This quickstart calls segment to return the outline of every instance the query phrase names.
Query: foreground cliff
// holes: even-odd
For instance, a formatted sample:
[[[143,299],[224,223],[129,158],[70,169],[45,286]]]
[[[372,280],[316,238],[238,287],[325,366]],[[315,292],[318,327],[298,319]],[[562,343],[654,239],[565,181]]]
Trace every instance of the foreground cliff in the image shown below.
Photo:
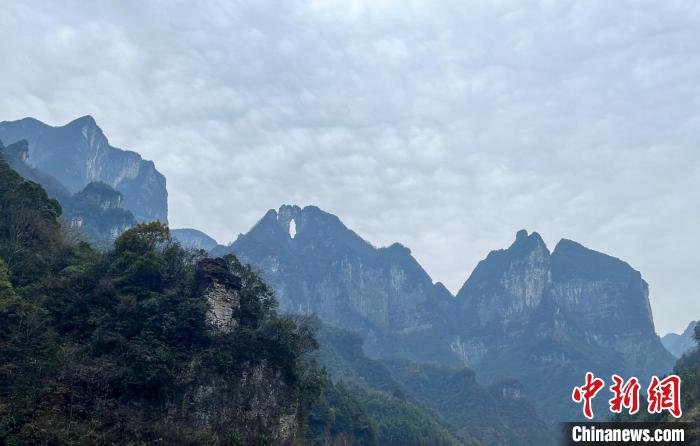
[[[24,180],[0,158],[0,358],[0,443],[10,445],[35,444],[274,444],[287,445],[300,443],[308,406],[314,401],[323,382],[322,374],[302,361],[305,354],[317,345],[307,330],[275,314],[276,303],[269,287],[233,257],[208,259],[189,254],[171,240],[167,227],[157,223],[138,225],[118,237],[112,250],[104,254],[64,238],[58,220],[62,209],[38,184]]]

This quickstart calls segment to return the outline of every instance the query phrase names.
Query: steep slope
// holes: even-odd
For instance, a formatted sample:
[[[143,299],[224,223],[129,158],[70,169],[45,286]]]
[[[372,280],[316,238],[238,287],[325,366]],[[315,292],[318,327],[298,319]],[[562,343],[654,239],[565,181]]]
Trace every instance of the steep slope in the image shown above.
[[[662,343],[667,350],[676,357],[679,358],[692,350],[696,347],[695,334],[695,330],[698,324],[698,321],[691,321],[682,334],[668,333],[661,338]]]
[[[241,236],[229,247],[217,247],[212,252],[213,256],[233,252],[243,261],[254,265],[274,288],[283,311],[302,313],[315,313],[326,323],[361,332],[365,338],[365,350],[372,356],[395,356],[413,359],[452,362],[457,361],[446,342],[448,329],[444,312],[453,299],[441,283],[435,284],[411,255],[410,250],[398,244],[385,248],[375,248],[346,227],[337,217],[312,206],[302,208],[285,205],[277,211],[271,210],[246,234]]]
[[[60,127],[52,127],[32,118],[26,118],[21,120],[0,122],[0,139],[8,145],[21,140],[28,140],[27,164],[56,179],[72,194],[77,192],[92,182],[104,182],[124,195],[124,207],[132,212],[139,221],[158,221],[167,222],[167,194],[165,177],[156,170],[153,162],[143,160],[139,154],[112,147],[105,136],[92,117],[85,116]]]
[[[203,232],[195,229],[187,228],[182,228],[180,229],[171,229],[171,234],[174,239],[181,243],[184,248],[189,249],[202,249],[206,251],[209,251],[218,246],[217,241]]]
[[[361,407],[372,414],[371,420],[381,426],[395,425],[400,418],[396,414],[403,412],[412,412],[423,415],[414,417],[408,426],[401,426],[398,430],[406,433],[414,431],[414,439],[430,434],[445,438],[445,426],[461,444],[516,445],[553,445],[554,435],[539,417],[535,408],[526,399],[516,383],[506,381],[486,389],[476,381],[473,372],[464,369],[422,364],[404,360],[379,361],[366,357],[362,350],[362,340],[359,335],[318,323],[315,328],[320,347],[317,356],[319,364],[325,367],[334,381],[351,385]],[[438,444],[437,440],[418,442],[407,437],[400,444]],[[401,432],[392,431],[390,438],[401,437]],[[383,411],[371,411],[372,406],[384,407]],[[424,426],[420,430],[410,424]],[[368,400],[365,395],[373,395]]]
[[[75,232],[77,237],[84,239],[101,248],[109,248],[115,239],[126,230],[136,225],[136,219],[130,211],[122,208],[123,200],[123,195],[105,183],[97,182],[90,183],[81,190],[72,195],[56,178],[26,164],[29,152],[27,140],[21,140],[4,148],[0,141],[0,156],[4,158],[12,168],[25,178],[40,184],[47,192],[49,196],[58,200],[63,209],[63,216],[71,230]]]
[[[663,374],[670,370],[674,360],[663,347],[655,332],[648,299],[648,287],[639,273],[622,261],[588,249],[572,241],[562,240],[551,255],[539,235],[519,231],[515,241],[508,249],[491,252],[476,268],[457,295],[460,319],[465,322],[452,346],[466,365],[475,369],[480,380],[488,383],[514,377],[521,382],[526,393],[535,398],[542,411],[555,419],[580,418],[580,410],[570,399],[571,389],[580,382],[587,370],[608,377],[613,373],[646,379],[652,374]]]

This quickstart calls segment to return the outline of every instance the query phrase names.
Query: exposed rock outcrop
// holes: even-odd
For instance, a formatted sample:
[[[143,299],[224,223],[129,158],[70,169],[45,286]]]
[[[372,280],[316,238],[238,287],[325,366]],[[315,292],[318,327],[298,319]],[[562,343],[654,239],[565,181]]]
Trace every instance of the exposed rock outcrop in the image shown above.
[[[241,281],[229,271],[225,260],[221,258],[203,259],[197,264],[196,279],[200,293],[206,298],[209,308],[207,315],[207,321],[213,329],[222,333],[230,333],[239,324],[237,319],[240,308],[240,297]]]
[[[71,229],[79,232],[81,237],[100,247],[108,248],[117,237],[137,223],[133,214],[122,207],[123,201],[123,195],[107,184],[100,182],[92,182],[88,184],[81,190],[72,194],[54,177],[27,164],[29,150],[27,141],[21,140],[3,149],[0,155],[4,157],[10,166],[26,179],[41,184],[50,196],[58,200],[62,207],[64,217]]]
[[[239,436],[234,440],[242,444],[257,444],[267,440],[269,444],[294,445],[301,428],[299,418],[299,394],[280,368],[271,366],[264,358],[253,363],[247,361],[237,367],[238,373],[222,376],[210,367],[203,366],[197,360],[193,361],[188,379],[193,382],[192,389],[185,396],[182,408],[175,409],[180,413],[186,413],[188,418],[198,427],[217,432],[236,432]],[[239,325],[241,279],[231,272],[226,261],[221,258],[204,258],[197,263],[195,273],[196,291],[206,300],[209,307],[206,317],[210,329],[221,335],[235,335]]]

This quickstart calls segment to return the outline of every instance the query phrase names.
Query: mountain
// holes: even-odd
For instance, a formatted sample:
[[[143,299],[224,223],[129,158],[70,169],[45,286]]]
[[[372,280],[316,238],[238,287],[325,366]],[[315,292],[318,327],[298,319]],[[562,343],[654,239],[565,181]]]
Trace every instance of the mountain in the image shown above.
[[[185,249],[202,249],[206,251],[209,251],[218,246],[217,241],[203,232],[195,229],[187,228],[182,228],[180,229],[170,229],[171,236],[181,244]]]
[[[679,358],[696,347],[695,334],[695,329],[698,325],[698,321],[691,321],[682,334],[671,333],[667,334],[660,339],[667,350],[676,357]]]
[[[128,229],[136,225],[136,219],[130,211],[122,208],[123,200],[123,195],[105,183],[97,182],[91,182],[73,195],[54,177],[28,165],[28,144],[26,140],[22,140],[5,147],[0,143],[0,155],[12,168],[26,179],[42,185],[50,197],[55,198],[61,204],[63,215],[69,228],[76,233],[77,238],[82,238],[91,242],[101,248],[108,248],[118,236]]]
[[[478,265],[455,297],[460,310],[453,312],[463,324],[452,344],[453,350],[460,355],[465,365],[475,369],[480,380],[487,383],[512,378],[522,383],[523,390],[534,398],[543,412],[559,419],[573,419],[580,416],[580,408],[570,401],[571,389],[583,379],[585,372],[590,371],[607,378],[613,373],[627,377],[636,376],[645,381],[650,375],[667,373],[673,366],[674,359],[664,348],[655,332],[648,296],[648,286],[639,273],[623,261],[586,248],[571,240],[561,240],[551,254],[539,234],[520,231],[509,249],[493,251]]]
[[[231,246],[212,249],[211,254],[217,256],[232,253],[255,267],[275,290],[282,311],[317,315],[326,323],[362,333],[365,340],[365,351],[372,357],[395,356],[418,360],[429,360],[457,364],[457,359],[446,342],[438,342],[448,336],[445,313],[453,298],[442,284],[435,284],[405,247],[397,243],[385,248],[376,248],[351,231],[334,215],[325,212],[314,206],[301,207],[284,205],[277,211],[271,210],[246,234],[240,236]]]
[[[562,239],[552,253],[538,234],[519,231],[511,247],[491,252],[474,270],[455,298],[439,283],[434,283],[403,245],[395,244],[387,248],[377,248],[360,238],[336,217],[312,206],[302,208],[286,205],[268,212],[254,227],[228,247],[215,247],[211,252],[217,256],[231,252],[260,271],[278,295],[282,312],[316,313],[324,323],[363,334],[365,353],[372,358],[391,358],[453,366],[460,364],[476,371],[476,380],[487,386],[511,380],[519,381],[520,389],[550,421],[581,418],[581,409],[571,401],[570,393],[589,370],[608,378],[613,373],[643,379],[670,371],[674,361],[656,335],[648,298],[648,287],[640,273],[621,260],[589,249],[575,242]]]
[[[70,194],[76,193],[92,182],[102,182],[122,193],[124,201],[123,207],[131,211],[139,222],[156,221],[167,222],[167,194],[165,177],[157,171],[153,163],[142,159],[138,153],[112,147],[104,134],[91,116],[85,116],[60,127],[53,127],[32,118],[26,118],[21,120],[0,122],[0,139],[7,145],[23,140],[28,141],[28,149],[25,155],[26,164],[57,180]]]

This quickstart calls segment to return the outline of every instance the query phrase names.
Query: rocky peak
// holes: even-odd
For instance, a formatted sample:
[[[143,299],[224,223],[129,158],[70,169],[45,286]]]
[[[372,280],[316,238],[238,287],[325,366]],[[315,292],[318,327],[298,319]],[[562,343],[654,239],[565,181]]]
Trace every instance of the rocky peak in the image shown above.
[[[505,322],[524,318],[541,302],[545,290],[551,280],[550,267],[550,253],[541,236],[535,232],[528,235],[527,231],[521,230],[516,235],[515,240],[507,250],[492,251],[487,258],[479,263],[457,295],[457,299],[473,312],[472,316],[477,318],[480,324],[484,325],[494,322]]]
[[[271,210],[246,234],[229,247],[217,247],[210,254],[220,256],[230,252],[259,269],[266,280],[274,289],[282,311],[301,313],[316,313],[323,321],[340,327],[366,333],[365,349],[372,354],[381,351],[395,351],[400,348],[387,342],[385,336],[395,336],[416,343],[420,333],[429,333],[444,329],[444,318],[437,316],[450,302],[451,296],[443,286],[436,286],[406,248],[398,244],[385,248],[376,248],[345,226],[338,217],[313,206],[283,205],[277,211]],[[440,354],[452,359],[448,345],[441,351],[431,346],[427,354],[434,356]],[[407,347],[399,347],[405,352]]]
[[[230,333],[238,324],[237,316],[240,309],[240,298],[241,280],[231,273],[225,260],[221,258],[207,258],[200,260],[196,267],[195,280],[199,292],[207,301],[209,308],[207,315],[207,322],[214,330],[223,333]]]

